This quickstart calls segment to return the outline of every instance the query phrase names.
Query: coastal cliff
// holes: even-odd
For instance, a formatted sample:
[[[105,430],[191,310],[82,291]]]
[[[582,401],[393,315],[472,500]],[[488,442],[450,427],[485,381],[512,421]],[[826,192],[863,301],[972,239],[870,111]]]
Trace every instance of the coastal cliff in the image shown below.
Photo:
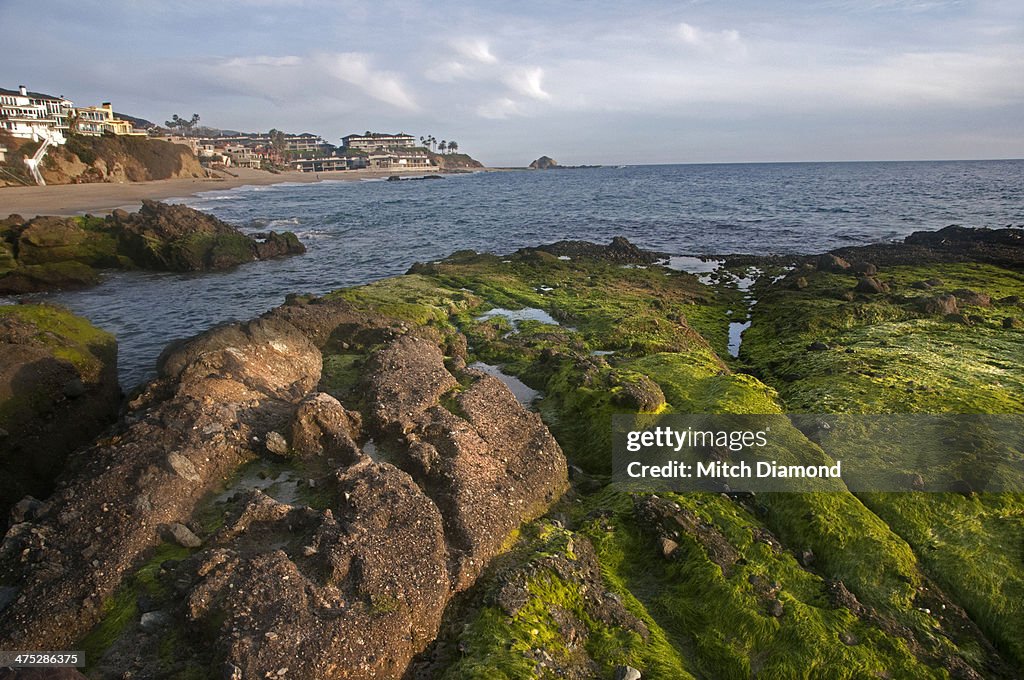
[[[1024,571],[1015,554],[1022,494],[954,493],[628,493],[609,483],[613,413],[1024,413],[1021,245],[1020,230],[953,230],[814,257],[725,257],[704,277],[665,267],[665,258],[618,238],[607,246],[566,241],[501,256],[464,251],[387,279],[318,297],[296,296],[256,320],[222,326],[166,348],[156,378],[132,398],[116,428],[73,457],[54,494],[10,527],[0,550],[0,646],[85,648],[91,677],[287,677],[310,678],[622,677],[665,678],[775,676],[1012,678],[1024,662],[1020,599],[1002,595],[1024,587]],[[792,460],[821,459],[829,445],[787,423],[780,434]],[[730,331],[748,312],[752,322],[738,346]]]
[[[130,136],[104,136],[98,137],[72,136],[65,145],[50,148],[39,169],[48,185],[88,183],[116,183],[188,178],[203,178],[208,174],[189,147],[164,141]],[[34,183],[27,174],[23,159],[35,151],[37,143],[7,136],[1,141],[9,150],[0,182],[0,187]]]

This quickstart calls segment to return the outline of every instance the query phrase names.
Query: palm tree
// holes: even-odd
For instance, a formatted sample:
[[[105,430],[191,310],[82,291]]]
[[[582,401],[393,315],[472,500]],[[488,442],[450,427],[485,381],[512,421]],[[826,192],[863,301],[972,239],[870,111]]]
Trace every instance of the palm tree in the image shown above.
[[[445,153],[448,146],[446,141],[442,140],[439,145],[439,149],[441,154]]]
[[[456,153],[458,149],[458,144],[457,142],[453,140],[454,141],[449,141],[448,145],[448,149],[449,153]]]

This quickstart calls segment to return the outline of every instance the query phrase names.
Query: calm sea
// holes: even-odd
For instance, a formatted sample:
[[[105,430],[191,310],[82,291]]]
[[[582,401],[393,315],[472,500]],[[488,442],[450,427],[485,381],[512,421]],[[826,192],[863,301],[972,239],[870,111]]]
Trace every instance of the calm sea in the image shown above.
[[[248,230],[293,230],[308,245],[307,255],[244,266],[229,272],[199,275],[113,273],[94,289],[45,296],[88,318],[119,338],[121,381],[127,388],[153,375],[154,359],[170,340],[191,335],[225,320],[250,318],[282,302],[286,293],[327,291],[405,272],[413,262],[433,260],[463,248],[500,253],[565,238],[605,242],[619,234],[644,247],[681,255],[741,253],[805,253],[899,238],[915,230],[935,229],[955,223],[971,226],[1024,226],[1024,161],[986,161],[635,166],[540,172],[505,172],[447,176],[440,181],[333,181],[215,191],[181,201]]]

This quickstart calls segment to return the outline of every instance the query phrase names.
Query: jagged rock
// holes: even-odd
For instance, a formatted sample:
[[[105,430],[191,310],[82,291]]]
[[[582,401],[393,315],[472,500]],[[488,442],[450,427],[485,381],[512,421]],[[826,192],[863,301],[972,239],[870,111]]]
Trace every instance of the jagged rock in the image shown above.
[[[827,343],[819,341],[814,342],[809,344],[807,349],[811,351],[825,351],[830,349],[830,347]]]
[[[439,404],[442,396],[460,383],[447,369],[438,343],[404,334],[392,341],[368,359],[366,394],[370,405],[371,424],[383,438],[413,440],[403,451],[404,467],[409,469],[441,509],[453,542],[461,548],[455,558],[455,588],[460,591],[472,583],[488,559],[500,548],[503,537],[525,519],[535,517],[568,488],[566,463],[559,447],[536,413],[527,412],[502,382],[478,370],[464,371],[475,382],[454,397],[459,416]]]
[[[304,456],[323,456],[340,460],[349,463],[354,463],[360,455],[355,440],[361,428],[361,418],[360,413],[346,410],[336,398],[324,393],[318,393],[307,397],[299,406],[291,423],[292,447],[297,454]]]
[[[191,516],[200,501],[230,473],[258,454],[250,447],[253,435],[286,426],[298,401],[316,386],[321,370],[321,352],[299,331],[282,320],[258,320],[216,328],[165,354],[160,378],[151,383],[129,406],[140,416],[128,420],[114,437],[102,441],[82,456],[73,479],[48,501],[53,509],[31,525],[32,532],[7,536],[2,554],[24,556],[14,563],[5,562],[4,569],[17,574],[22,596],[0,616],[0,640],[16,639],[28,648],[70,648],[101,618],[101,602],[113,594],[142,553],[158,544],[162,538],[156,528]],[[202,433],[212,423],[223,425],[223,433],[212,438]],[[45,611],[36,604],[40,601],[50,602]]]
[[[659,547],[663,557],[668,558],[679,548],[679,544],[675,541],[666,537],[661,537],[659,540]]]
[[[288,455],[289,449],[287,440],[279,432],[271,431],[266,434],[265,441],[265,445],[268,452],[272,454],[283,456]]]
[[[1005,317],[1002,321],[1002,327],[1005,329],[1018,329],[1024,327],[1024,322],[1022,322],[1020,318],[1016,317]]]
[[[261,678],[285,666],[296,678],[329,678],[400,677],[410,659],[434,638],[451,591],[443,521],[436,507],[407,474],[389,465],[364,461],[337,474],[337,490],[346,500],[336,515],[280,504],[256,491],[241,517],[210,540],[216,548],[200,554],[194,571],[200,578],[187,597],[188,617],[194,621],[216,623],[221,631],[214,645],[227,662],[241,669],[243,677]],[[274,548],[241,552],[232,546],[256,530],[269,540],[287,542],[296,531],[311,536],[315,554],[296,560]],[[270,583],[274,597],[264,595]]]
[[[784,613],[784,606],[781,600],[775,599],[769,603],[769,607],[768,611],[771,616],[776,618],[780,618]]]
[[[815,563],[816,559],[813,551],[809,549],[805,549],[799,553],[798,558],[800,564],[805,567],[811,567]]]
[[[836,273],[845,273],[852,267],[848,261],[834,254],[828,253],[820,256],[817,261],[816,265],[818,270]]]
[[[679,532],[693,537],[705,551],[709,560],[719,566],[727,577],[741,556],[721,532],[713,525],[705,523],[693,512],[674,503],[656,496],[638,497],[634,499],[634,513],[643,525],[656,533],[657,537],[670,537]]]
[[[37,265],[78,259],[82,254],[82,244],[89,236],[73,218],[42,216],[34,219],[27,223],[19,235],[17,244],[18,262],[22,265]]]

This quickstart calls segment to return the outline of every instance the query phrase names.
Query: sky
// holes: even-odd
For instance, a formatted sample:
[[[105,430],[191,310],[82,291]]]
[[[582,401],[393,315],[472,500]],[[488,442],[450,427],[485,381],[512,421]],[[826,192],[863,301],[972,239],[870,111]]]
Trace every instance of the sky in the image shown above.
[[[313,132],[336,144],[343,135],[371,130],[455,139],[462,150],[492,166],[524,165],[544,154],[564,164],[599,164],[1024,158],[1024,3],[1020,0],[837,0],[804,1],[750,0],[518,2],[289,0],[72,0],[0,0],[0,24],[6,28],[0,67],[0,86],[61,94],[84,106],[112,100],[115,110],[161,123],[173,116],[199,113],[203,125],[249,131]]]

